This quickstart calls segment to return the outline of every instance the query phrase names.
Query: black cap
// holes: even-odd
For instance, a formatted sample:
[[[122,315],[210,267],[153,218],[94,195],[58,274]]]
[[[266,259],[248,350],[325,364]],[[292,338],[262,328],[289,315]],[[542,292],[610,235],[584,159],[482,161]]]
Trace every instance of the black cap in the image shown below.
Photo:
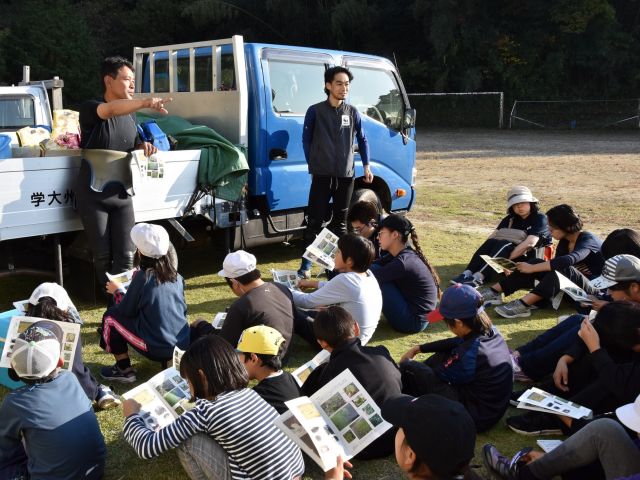
[[[382,228],[387,228],[388,230],[401,232],[400,233],[407,238],[414,229],[414,228],[411,222],[405,217],[400,215],[394,214],[390,214],[383,219],[379,227]]]
[[[419,397],[402,395],[387,400],[382,406],[381,412],[384,419],[395,426],[403,429],[408,444],[415,453],[417,457],[427,465],[431,471],[441,477],[448,478],[456,476],[461,465],[468,464],[474,455],[476,435],[476,429],[473,420],[462,404],[448,399],[439,395],[429,394]]]

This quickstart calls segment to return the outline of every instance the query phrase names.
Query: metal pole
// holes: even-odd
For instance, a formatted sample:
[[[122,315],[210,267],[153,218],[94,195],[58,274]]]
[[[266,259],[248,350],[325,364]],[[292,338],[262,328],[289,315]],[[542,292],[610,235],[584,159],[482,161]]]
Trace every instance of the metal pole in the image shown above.
[[[55,271],[57,283],[61,286],[63,286],[64,281],[63,277],[62,260],[60,237],[57,233],[54,237],[54,245],[55,267]]]
[[[503,117],[504,97],[504,92],[500,92],[499,112],[499,129],[503,129]]]

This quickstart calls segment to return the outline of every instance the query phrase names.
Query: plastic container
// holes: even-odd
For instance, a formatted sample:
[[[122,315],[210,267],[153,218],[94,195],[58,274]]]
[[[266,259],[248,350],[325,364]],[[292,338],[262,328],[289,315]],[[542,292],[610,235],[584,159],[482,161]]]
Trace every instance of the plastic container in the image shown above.
[[[12,158],[11,141],[11,137],[8,135],[0,134],[0,159]]]

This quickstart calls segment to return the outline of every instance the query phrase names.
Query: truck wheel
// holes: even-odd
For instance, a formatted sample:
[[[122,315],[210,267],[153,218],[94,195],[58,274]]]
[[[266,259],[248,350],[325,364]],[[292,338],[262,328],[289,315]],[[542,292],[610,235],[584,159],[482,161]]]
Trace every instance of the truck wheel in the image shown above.
[[[351,205],[359,201],[368,201],[374,203],[378,212],[378,213],[382,213],[383,210],[381,202],[376,192],[370,189],[366,188],[358,188],[353,192],[350,204]]]

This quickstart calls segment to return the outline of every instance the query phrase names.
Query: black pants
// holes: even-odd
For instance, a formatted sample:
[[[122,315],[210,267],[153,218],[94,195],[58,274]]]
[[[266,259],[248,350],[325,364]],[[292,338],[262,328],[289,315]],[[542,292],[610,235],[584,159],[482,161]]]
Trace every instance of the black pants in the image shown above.
[[[476,251],[472,257],[466,269],[474,273],[479,272],[483,273],[488,278],[494,271],[479,255],[487,255],[491,257],[499,257],[508,258],[515,247],[514,243],[504,240],[490,239],[485,241]]]
[[[102,192],[96,192],[89,187],[91,174],[89,165],[83,160],[76,188],[77,209],[80,215],[93,257],[97,282],[100,286],[105,284],[107,280],[105,272],[118,273],[131,269],[133,264],[133,256],[135,249],[130,237],[130,232],[135,223],[133,204],[131,198],[119,183],[108,183]]]
[[[314,351],[320,351],[321,348],[317,341],[313,327],[313,322],[317,312],[314,310],[309,310],[309,311],[298,308],[296,308],[296,313],[294,319],[294,333],[298,335],[308,342],[308,343]]]
[[[436,353],[424,362],[425,363],[411,360],[402,362],[399,367],[400,367],[402,383],[402,393],[414,396],[419,396],[427,394],[435,394],[443,396],[451,400],[460,401],[459,395],[456,389],[448,383],[440,379],[434,372],[433,367],[442,364],[447,355],[440,353]]]
[[[83,362],[82,351],[82,343],[79,338],[76,348],[72,368],[72,372],[76,377],[85,393],[91,402],[92,401],[96,400],[99,392],[99,384],[90,371]]]
[[[353,177],[347,177],[343,178],[313,175],[309,195],[307,212],[308,216],[308,225],[305,234],[305,240],[311,242],[320,231],[323,223],[327,219],[330,206],[330,200],[334,200],[331,207],[332,213],[332,220],[328,227],[335,235],[340,236],[347,232],[347,217],[349,205],[354,187],[354,181]]]
[[[560,291],[558,278],[555,271],[538,272],[529,274],[522,273],[518,271],[515,271],[499,282],[499,283],[506,297],[521,289],[528,290],[537,295],[545,299],[551,299]],[[559,272],[590,294],[597,295],[599,292],[589,285],[589,280],[573,266]],[[527,262],[532,264],[544,262],[542,259],[532,259]],[[539,283],[535,285],[537,279]]]

